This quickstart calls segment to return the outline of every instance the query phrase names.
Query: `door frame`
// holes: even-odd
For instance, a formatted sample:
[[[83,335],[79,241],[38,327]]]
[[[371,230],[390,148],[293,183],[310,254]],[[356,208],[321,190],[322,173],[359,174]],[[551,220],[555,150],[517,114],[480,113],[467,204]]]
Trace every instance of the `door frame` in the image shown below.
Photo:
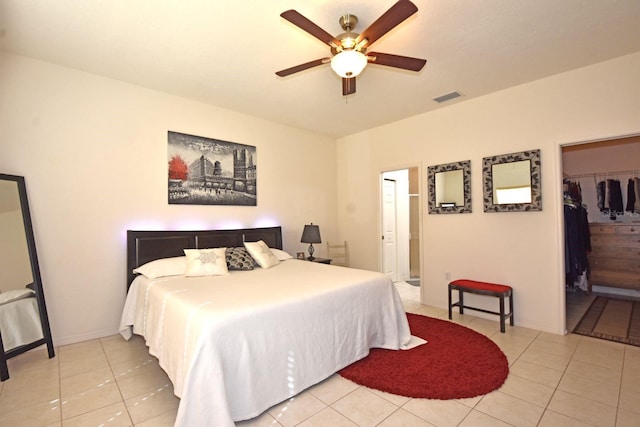
[[[424,206],[423,202],[424,198],[423,171],[422,163],[410,163],[392,167],[386,168],[378,170],[378,201],[378,205],[377,231],[378,235],[377,239],[378,243],[377,247],[378,255],[378,271],[383,272],[383,259],[381,235],[383,227],[382,221],[383,183],[385,173],[416,168],[418,172],[418,190],[417,194],[418,198],[418,223],[419,243],[418,247],[420,263],[420,277],[421,283],[420,287],[421,301],[423,304],[426,299],[425,292],[425,286],[423,286],[424,271],[423,252],[424,239],[423,224]]]
[[[380,271],[392,279],[396,283],[400,277],[399,271],[400,261],[398,239],[399,232],[398,219],[398,180],[396,175],[390,177],[384,176],[388,173],[383,173],[381,183],[381,201],[380,205],[381,213],[380,243],[381,265]],[[389,228],[385,226],[389,223],[391,218],[393,220],[392,231],[393,239],[389,239]],[[389,187],[391,184],[392,194],[392,202],[384,202],[389,199],[389,195],[385,189]],[[394,260],[391,260],[389,255],[393,255]],[[387,269],[391,265],[392,269]],[[390,212],[389,208],[393,209]]]
[[[562,262],[558,272],[558,281],[559,285],[558,290],[559,304],[561,312],[559,319],[559,330],[567,334],[572,332],[567,330],[567,322],[565,273],[564,266],[566,262],[565,258],[566,256],[564,246],[565,238],[564,215],[564,208],[563,203],[558,203],[557,208],[556,215],[558,227],[558,238],[556,242],[558,253],[561,254]],[[556,147],[556,162],[555,166],[556,180],[556,199],[561,200],[563,193],[564,163],[563,162],[563,147],[593,143],[599,142],[640,136],[640,132],[631,132],[633,133],[619,134],[583,140],[558,141]]]

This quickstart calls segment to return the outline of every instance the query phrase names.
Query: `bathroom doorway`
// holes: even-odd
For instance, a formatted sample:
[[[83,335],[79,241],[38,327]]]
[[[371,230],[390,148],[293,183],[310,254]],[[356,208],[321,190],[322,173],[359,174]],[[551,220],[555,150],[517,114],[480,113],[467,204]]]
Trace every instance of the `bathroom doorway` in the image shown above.
[[[381,177],[381,263],[382,271],[386,274],[395,282],[405,282],[415,287],[420,287],[420,217],[419,166],[404,169],[382,172]]]

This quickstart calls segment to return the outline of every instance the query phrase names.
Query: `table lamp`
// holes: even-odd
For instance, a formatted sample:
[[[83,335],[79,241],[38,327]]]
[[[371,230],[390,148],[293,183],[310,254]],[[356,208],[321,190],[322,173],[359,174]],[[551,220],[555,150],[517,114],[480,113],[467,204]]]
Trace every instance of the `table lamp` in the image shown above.
[[[301,243],[310,243],[308,251],[309,255],[308,260],[312,261],[316,258],[313,255],[314,252],[313,243],[321,243],[321,238],[319,228],[319,226],[312,223],[308,225],[305,225],[301,239]]]

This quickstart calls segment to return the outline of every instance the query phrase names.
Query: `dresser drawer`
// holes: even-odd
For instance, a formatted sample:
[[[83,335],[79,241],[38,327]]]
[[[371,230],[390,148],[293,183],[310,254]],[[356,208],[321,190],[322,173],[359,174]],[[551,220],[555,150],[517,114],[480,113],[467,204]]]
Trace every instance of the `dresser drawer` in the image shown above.
[[[592,244],[592,250],[588,254],[589,259],[598,257],[599,258],[612,258],[629,259],[640,260],[640,248],[629,247],[619,246],[598,246]]]
[[[634,258],[615,258],[611,257],[589,256],[589,265],[592,271],[601,269],[604,270],[614,270],[632,272],[636,272],[640,278],[640,258],[636,257]]]
[[[630,224],[628,225],[617,225],[615,226],[616,232],[616,234],[625,234],[640,235],[640,225],[636,224]]]
[[[631,248],[636,247],[640,248],[640,235],[626,234],[628,235],[620,234],[597,234],[591,236],[591,247],[624,247]]]
[[[591,235],[596,234],[615,234],[616,232],[615,226],[614,226],[610,224],[606,224],[590,223],[589,227]]]
[[[589,284],[592,286],[610,286],[618,288],[635,289],[640,289],[640,276],[636,273],[624,272],[612,270],[599,270],[597,271],[592,271],[589,278]]]

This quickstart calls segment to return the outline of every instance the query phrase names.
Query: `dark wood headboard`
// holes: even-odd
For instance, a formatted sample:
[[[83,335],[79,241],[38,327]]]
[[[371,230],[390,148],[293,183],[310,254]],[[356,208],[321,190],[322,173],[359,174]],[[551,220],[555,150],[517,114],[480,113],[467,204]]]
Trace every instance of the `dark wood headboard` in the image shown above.
[[[245,240],[250,242],[262,240],[271,248],[282,249],[282,233],[281,226],[273,227],[226,230],[171,231],[141,231],[127,230],[127,289],[135,277],[133,270],[146,263],[157,259],[180,256],[184,255],[183,249],[202,249],[220,247],[242,247]]]

